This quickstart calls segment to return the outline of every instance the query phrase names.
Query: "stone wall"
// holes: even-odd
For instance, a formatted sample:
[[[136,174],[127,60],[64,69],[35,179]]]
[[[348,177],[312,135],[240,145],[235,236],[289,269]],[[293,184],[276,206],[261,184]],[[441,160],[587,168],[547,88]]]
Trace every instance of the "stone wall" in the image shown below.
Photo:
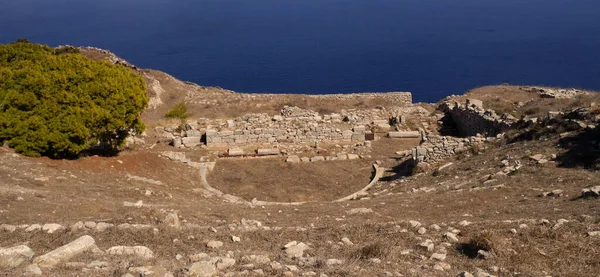
[[[494,136],[507,130],[518,120],[510,115],[505,115],[501,116],[497,115],[495,111],[491,110],[484,110],[482,101],[473,99],[467,99],[464,106],[456,101],[449,101],[441,104],[439,109],[450,115],[455,123],[460,135],[464,137],[470,136],[474,136],[478,134],[485,136]]]
[[[365,140],[365,134],[367,130],[366,125],[353,125],[343,122],[343,118],[338,115],[321,116],[317,114],[308,116],[303,112],[301,116],[290,116],[290,114],[283,116],[278,115],[271,117],[267,115],[251,116],[236,121],[230,120],[227,128],[211,128],[206,130],[206,144],[208,147],[215,146],[241,146],[261,144],[309,143],[333,141],[350,142],[354,141],[359,142]]]
[[[460,138],[449,136],[445,136],[429,135],[421,145],[412,149],[410,154],[416,163],[426,162],[427,163],[433,163],[455,155],[465,151],[469,151],[474,145],[480,145],[488,141],[494,140],[496,138],[488,138],[476,136],[464,138]]]
[[[200,119],[186,123],[185,131],[177,131],[176,125],[170,128],[160,127],[155,130],[160,136],[171,139],[175,147],[194,147],[205,143],[207,147],[230,147],[262,146],[277,147],[287,145],[312,144],[322,142],[362,142],[366,140],[365,134],[373,131],[380,132],[388,132],[395,129],[390,123],[394,122],[394,118],[407,114],[400,108],[396,110],[377,109],[365,110],[343,110],[339,113],[326,114],[322,115],[317,112],[292,106],[286,106],[281,110],[280,114],[272,116],[265,113],[257,114],[247,114],[243,116],[229,119]],[[422,112],[418,109],[407,109],[406,112],[415,113]],[[204,135],[205,140],[201,140]]]

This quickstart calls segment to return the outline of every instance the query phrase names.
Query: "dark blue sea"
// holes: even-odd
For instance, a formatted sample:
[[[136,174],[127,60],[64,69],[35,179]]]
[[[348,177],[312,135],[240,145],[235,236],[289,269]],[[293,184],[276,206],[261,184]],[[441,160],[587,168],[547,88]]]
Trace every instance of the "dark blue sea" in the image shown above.
[[[412,91],[416,101],[436,101],[450,94],[459,94],[478,86],[501,83],[546,85],[600,90],[600,1],[596,0],[101,0],[0,0],[0,43],[7,43],[22,38],[52,46],[62,45],[93,46],[107,49],[141,67],[161,70],[183,79],[207,86],[217,86],[241,92],[306,93],[312,94],[375,91]]]

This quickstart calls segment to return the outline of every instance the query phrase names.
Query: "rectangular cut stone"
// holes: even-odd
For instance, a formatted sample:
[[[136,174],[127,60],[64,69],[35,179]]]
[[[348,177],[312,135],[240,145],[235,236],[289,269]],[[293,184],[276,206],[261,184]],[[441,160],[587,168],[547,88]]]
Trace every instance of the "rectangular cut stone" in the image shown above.
[[[417,131],[400,131],[396,132],[389,132],[388,136],[391,138],[418,138],[420,137],[420,133]]]
[[[353,131],[356,132],[364,132],[366,131],[366,127],[363,125],[359,125],[361,126],[354,126]]]
[[[280,154],[280,150],[276,148],[266,148],[262,149],[259,149],[258,148],[257,153],[259,156],[272,155],[278,155]]]
[[[207,130],[206,131],[206,136],[209,137],[217,136],[218,134],[219,133],[215,130],[211,129]]]
[[[243,149],[237,148],[230,148],[228,151],[228,156],[242,156],[244,153]]]
[[[201,136],[201,132],[196,130],[189,130],[184,133],[186,133],[186,137],[199,137]]]
[[[199,145],[201,143],[200,141],[200,137],[185,137],[181,139],[182,144],[187,147],[191,147]]]
[[[220,131],[219,134],[221,136],[231,136],[235,133],[232,131],[226,130],[224,131]]]
[[[322,156],[315,156],[311,158],[311,162],[322,161],[323,161],[326,159]]]

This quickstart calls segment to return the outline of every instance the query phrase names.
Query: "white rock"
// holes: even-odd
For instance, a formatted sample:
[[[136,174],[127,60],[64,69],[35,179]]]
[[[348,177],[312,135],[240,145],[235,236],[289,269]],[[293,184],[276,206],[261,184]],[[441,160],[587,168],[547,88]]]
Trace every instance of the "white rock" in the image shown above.
[[[419,228],[422,224],[418,221],[410,220],[409,223],[410,224],[412,228]]]
[[[147,260],[153,258],[154,256],[153,252],[148,248],[144,246],[116,246],[109,248],[106,252],[106,254],[111,255],[122,256],[124,255],[135,256],[141,259]]]
[[[37,224],[33,224],[31,225],[25,229],[25,232],[31,232],[41,230],[42,226],[43,225]]]
[[[433,253],[430,257],[430,259],[434,260],[443,261],[446,259],[446,254],[442,253]]]
[[[342,238],[341,240],[344,244],[349,246],[353,246],[354,244],[351,240],[346,237]]]
[[[34,256],[34,252],[26,245],[22,245],[9,248],[0,248],[0,268],[14,268],[20,266],[24,262],[28,261]]]
[[[88,229],[92,229],[96,228],[97,224],[96,222],[92,221],[87,221],[84,223],[84,227]]]
[[[459,241],[457,237],[454,233],[450,232],[448,232],[443,235],[444,239],[445,238],[449,241],[453,242],[457,242]]]
[[[417,245],[420,246],[422,248],[426,249],[427,251],[432,252],[434,250],[435,246],[433,242],[431,240],[427,239],[426,241],[419,244]]]
[[[208,248],[213,248],[213,249],[222,247],[223,246],[223,242],[219,241],[212,240],[208,242],[207,245]]]
[[[421,227],[417,232],[420,234],[424,234],[428,231],[423,227]]]
[[[45,224],[42,226],[42,230],[47,232],[47,233],[51,234],[59,230],[61,230],[65,228],[61,225],[53,223],[47,223],[49,224]]]
[[[361,214],[365,214],[373,212],[372,209],[368,208],[354,208],[348,211],[347,210],[347,214],[352,215]]]
[[[231,258],[221,258],[216,264],[217,269],[222,270],[224,270],[236,264],[236,260]]]
[[[109,228],[113,227],[114,225],[109,223],[103,222],[98,222],[95,227],[95,231],[100,232],[102,232]]]
[[[285,252],[288,257],[295,258],[300,258],[304,255],[304,251],[310,249],[310,247],[302,242],[299,243],[294,241],[285,245]]]
[[[41,276],[42,274],[42,272],[40,268],[35,264],[31,264],[26,267],[26,272],[31,275],[37,276]]]
[[[79,255],[88,250],[91,250],[95,245],[95,241],[90,235],[85,235],[48,253],[45,254],[34,259],[34,263],[41,267],[53,267],[61,263],[69,260],[74,257]]]
[[[329,266],[339,265],[343,264],[343,261],[338,259],[329,259],[326,261],[326,265]]]
[[[171,227],[176,228],[180,228],[181,226],[181,224],[178,215],[175,213],[169,213],[165,218],[163,221],[163,223]]]
[[[187,269],[189,276],[200,277],[210,277],[216,274],[216,268],[214,264],[210,262],[206,261],[200,261],[202,262],[198,262],[194,263],[187,267]]]
[[[592,237],[596,236],[600,236],[600,231],[591,231],[587,233],[588,235],[588,236]]]
[[[233,242],[240,242],[241,240],[241,238],[236,236],[232,235],[231,238]]]
[[[7,224],[1,224],[0,227],[0,231],[3,231],[11,233],[15,231],[17,228],[16,226]]]

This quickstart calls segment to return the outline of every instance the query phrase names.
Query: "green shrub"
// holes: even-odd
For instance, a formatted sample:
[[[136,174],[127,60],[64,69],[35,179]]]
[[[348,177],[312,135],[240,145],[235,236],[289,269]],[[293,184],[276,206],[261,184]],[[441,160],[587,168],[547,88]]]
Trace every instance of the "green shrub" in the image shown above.
[[[70,157],[77,156],[83,151],[99,146],[107,150],[119,150],[129,132],[141,132],[145,128],[139,117],[148,102],[144,80],[128,68],[112,64],[106,61],[93,61],[71,50],[56,50],[45,45],[32,44],[25,40],[20,40],[12,44],[0,45],[0,142],[6,142],[18,152],[31,156]]]
[[[186,103],[182,102],[180,103],[179,103],[173,107],[165,114],[165,118],[172,119],[179,119],[183,120],[187,119],[189,115],[187,113],[187,108]]]

